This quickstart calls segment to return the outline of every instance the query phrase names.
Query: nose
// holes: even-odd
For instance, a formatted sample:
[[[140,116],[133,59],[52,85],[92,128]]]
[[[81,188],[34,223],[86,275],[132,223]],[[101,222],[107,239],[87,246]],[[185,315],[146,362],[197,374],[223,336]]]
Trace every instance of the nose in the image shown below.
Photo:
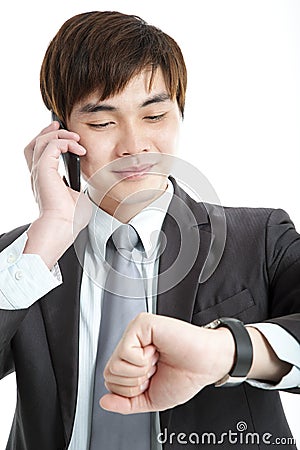
[[[151,147],[149,140],[146,135],[142,128],[136,125],[132,124],[127,124],[122,127],[119,133],[119,137],[116,149],[118,156],[124,156],[137,154],[143,152],[149,152]]]

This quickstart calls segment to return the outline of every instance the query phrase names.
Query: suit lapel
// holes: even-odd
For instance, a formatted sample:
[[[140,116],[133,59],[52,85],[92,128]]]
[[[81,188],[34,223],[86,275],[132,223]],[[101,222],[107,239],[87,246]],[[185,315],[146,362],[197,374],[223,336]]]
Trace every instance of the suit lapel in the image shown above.
[[[194,201],[182,190],[178,186],[172,178],[174,186],[174,195],[170,204],[162,229],[166,237],[166,247],[160,258],[158,285],[157,312],[158,314],[172,317],[191,322],[200,274],[208,255],[211,243],[211,235],[207,212],[203,204],[198,204]],[[172,410],[168,410],[160,413],[161,429],[168,428],[172,417]]]
[[[188,196],[172,179],[174,186],[174,194],[165,218],[162,228],[162,230],[166,237],[166,247],[160,258],[159,269],[158,287],[157,314],[164,315],[191,322],[196,292],[198,288],[199,276],[207,258],[211,243],[211,235],[209,221],[207,211],[204,205],[197,203]]]
[[[73,424],[77,397],[78,373],[79,333],[80,292],[82,273],[82,265],[78,263],[83,260],[84,250],[87,237],[87,229],[84,229],[77,238],[76,243],[76,252],[73,245],[68,249],[59,261],[63,279],[63,284],[52,291],[41,302],[41,308],[44,319],[47,336],[55,374],[65,430],[65,436],[67,441],[69,440]]]

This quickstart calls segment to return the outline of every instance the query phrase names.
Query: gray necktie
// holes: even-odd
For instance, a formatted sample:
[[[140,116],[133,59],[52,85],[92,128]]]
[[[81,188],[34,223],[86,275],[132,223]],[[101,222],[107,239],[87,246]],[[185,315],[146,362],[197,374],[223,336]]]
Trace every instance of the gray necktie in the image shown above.
[[[114,232],[107,245],[107,260],[111,259],[111,263],[106,282],[103,297],[99,338],[95,374],[93,408],[91,430],[90,450],[150,450],[150,414],[141,414],[123,415],[106,411],[100,407],[99,400],[107,391],[104,385],[103,372],[106,364],[123,334],[129,322],[141,312],[146,311],[146,303],[144,285],[136,265],[132,260],[132,251],[137,246],[139,239],[135,229],[130,225],[122,225]]]

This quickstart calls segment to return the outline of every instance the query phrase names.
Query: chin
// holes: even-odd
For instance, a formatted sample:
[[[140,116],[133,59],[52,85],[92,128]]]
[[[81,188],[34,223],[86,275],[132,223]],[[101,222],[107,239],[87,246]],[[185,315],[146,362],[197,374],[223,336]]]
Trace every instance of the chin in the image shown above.
[[[151,176],[143,177],[139,179],[135,176],[134,179],[128,178],[124,179],[113,188],[110,194],[118,203],[127,204],[135,204],[139,203],[148,202],[155,198],[166,189],[167,181],[167,177],[157,176],[154,177],[153,174]]]

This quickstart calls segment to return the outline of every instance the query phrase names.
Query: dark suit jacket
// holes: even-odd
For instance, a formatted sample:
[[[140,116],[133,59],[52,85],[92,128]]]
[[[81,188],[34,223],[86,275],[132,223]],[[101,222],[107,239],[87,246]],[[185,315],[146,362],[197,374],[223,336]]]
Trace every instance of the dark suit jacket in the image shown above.
[[[222,214],[219,207],[196,202],[174,183],[175,193],[163,225],[163,230],[167,238],[167,245],[160,259],[159,271],[162,276],[172,266],[171,274],[159,280],[158,314],[170,316],[201,326],[218,317],[227,316],[236,317],[247,323],[269,321],[280,325],[300,341],[300,238],[286,213],[282,210],[239,208],[225,208],[227,229],[226,242],[222,258],[217,268],[207,281],[199,284],[199,275],[205,264],[211,264],[214,259],[213,250],[207,259],[213,241],[218,240],[218,233],[212,236],[211,223],[217,223]],[[0,376],[3,377],[15,369],[18,390],[16,411],[8,444],[6,450],[66,450],[71,436],[75,412],[78,375],[79,307],[82,269],[72,245],[59,261],[64,282],[26,310],[0,311]],[[262,438],[264,433],[271,433],[270,443],[277,437],[290,437],[290,431],[284,415],[278,392],[255,388],[245,383],[235,388],[218,388],[208,386],[187,403],[160,413],[160,419],[164,449],[181,449],[186,438],[185,448],[211,448],[214,437],[202,434],[213,432],[223,444],[218,444],[223,448],[265,448]],[[179,266],[175,264],[183,248],[185,256],[194,253],[197,236],[200,236],[200,248],[186,276],[182,279]],[[18,237],[28,226],[24,226],[3,235],[0,240],[0,250],[6,247]],[[247,439],[249,444],[245,446],[246,432],[230,439],[221,433],[237,432],[237,423],[242,421],[247,424],[247,433],[256,432],[256,436]],[[87,230],[83,230],[77,240],[77,252],[83,253]],[[197,433],[201,444],[195,445],[197,437],[193,433]],[[284,448],[297,448],[286,444]]]

